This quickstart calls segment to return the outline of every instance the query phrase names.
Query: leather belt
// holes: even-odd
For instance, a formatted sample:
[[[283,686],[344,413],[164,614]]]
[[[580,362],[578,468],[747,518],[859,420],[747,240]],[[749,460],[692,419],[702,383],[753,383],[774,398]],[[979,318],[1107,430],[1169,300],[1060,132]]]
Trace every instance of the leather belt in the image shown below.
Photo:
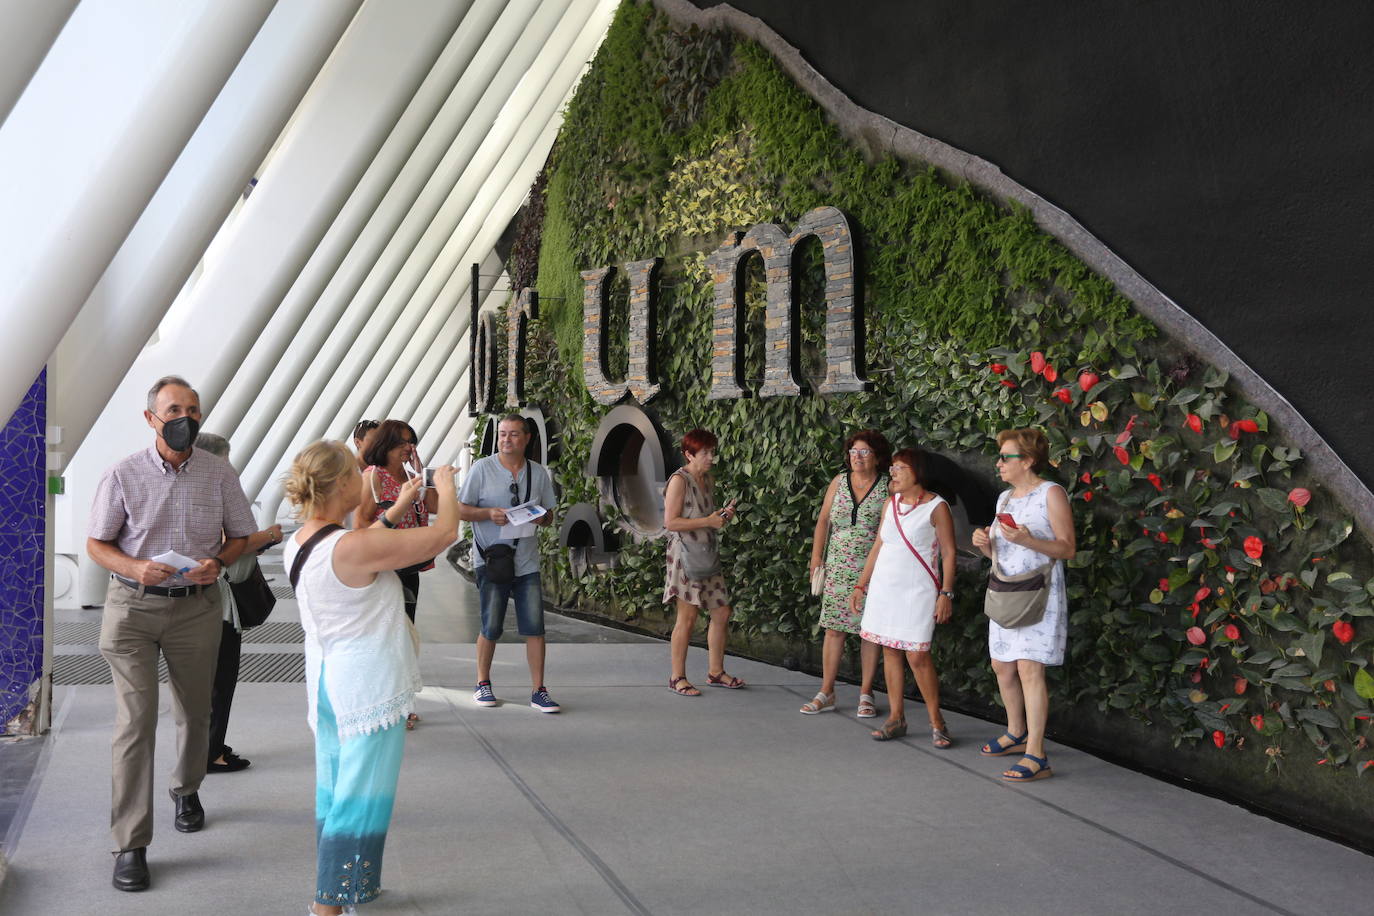
[[[114,578],[122,584],[136,591],[140,590],[145,594],[163,597],[178,598],[194,595],[206,587],[201,585],[173,586],[169,587],[157,586],[147,586],[114,574]]]

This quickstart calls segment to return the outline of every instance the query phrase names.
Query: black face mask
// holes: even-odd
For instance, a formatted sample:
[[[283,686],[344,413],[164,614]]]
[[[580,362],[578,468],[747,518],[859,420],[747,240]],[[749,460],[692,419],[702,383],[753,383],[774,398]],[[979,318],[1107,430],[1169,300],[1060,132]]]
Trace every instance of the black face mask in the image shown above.
[[[163,440],[173,452],[185,452],[191,448],[198,434],[200,426],[198,421],[188,415],[164,422],[161,433]]]

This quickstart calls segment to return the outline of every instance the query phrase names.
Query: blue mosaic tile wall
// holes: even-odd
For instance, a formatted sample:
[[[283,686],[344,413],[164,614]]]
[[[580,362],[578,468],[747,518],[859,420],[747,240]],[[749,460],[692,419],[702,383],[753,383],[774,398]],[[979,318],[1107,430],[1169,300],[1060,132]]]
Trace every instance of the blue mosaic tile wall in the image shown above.
[[[45,512],[46,369],[34,383],[10,421],[0,433],[0,734],[4,733],[5,724],[27,706],[30,687],[40,678],[43,652]]]

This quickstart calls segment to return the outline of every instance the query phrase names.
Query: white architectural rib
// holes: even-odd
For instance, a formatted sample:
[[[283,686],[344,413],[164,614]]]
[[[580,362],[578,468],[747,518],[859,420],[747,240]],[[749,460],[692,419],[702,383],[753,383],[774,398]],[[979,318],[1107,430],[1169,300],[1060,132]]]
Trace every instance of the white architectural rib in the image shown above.
[[[44,2],[14,2],[0,3],[0,125],[3,121],[36,71],[79,0],[44,0]]]
[[[236,466],[242,468],[290,402],[316,397],[320,391],[301,384],[308,366],[321,361],[331,372],[338,366],[323,349],[345,311],[387,247],[406,249],[404,220],[432,194],[436,208],[444,193],[426,191],[451,144],[473,114],[472,100],[489,83],[495,68],[488,59],[504,57],[504,49],[519,36],[521,17],[502,0],[478,0],[469,9],[355,189],[277,309],[213,409],[214,427],[231,437]]]
[[[132,10],[124,4],[84,3],[76,8],[0,129],[0,173],[10,177],[0,229],[0,311],[7,328],[0,366],[0,421],[7,422],[90,293],[270,11],[272,0],[169,0],[149,1]]]
[[[220,250],[188,294],[176,303],[161,327],[161,338],[141,352],[69,467],[68,501],[72,502],[70,531],[82,531],[95,479],[111,460],[146,445],[148,431],[136,421],[149,382],[172,371],[184,375],[201,390],[202,401],[211,414],[224,378],[252,346],[282,296],[383,141],[459,19],[450,0],[412,0],[402,7],[384,0],[366,0],[302,104],[253,193],[215,247]]]
[[[64,450],[74,452],[170,306],[248,183],[360,5],[361,0],[320,3],[309,0],[280,0],[96,286],[57,350],[55,378],[50,378],[52,422],[64,428]]]
[[[378,363],[394,361],[406,339],[433,302],[446,275],[459,262],[482,223],[492,218],[491,205],[515,170],[518,160],[503,159],[509,137],[520,129],[515,117],[524,117],[531,105],[529,85],[541,88],[553,66],[540,58],[533,63],[531,75],[544,71],[544,77],[531,85],[527,77],[516,89],[493,128],[480,145],[430,225],[376,305],[362,309],[366,324],[360,333],[337,333],[347,330],[347,318],[330,338],[348,341],[350,349],[318,398],[301,400],[310,409],[302,421],[299,410],[291,412],[292,419],[277,423],[264,439],[242,474],[245,491],[251,495],[260,490],[286,457],[310,441],[325,435],[341,436],[376,390],[385,368]],[[543,4],[527,28],[540,24],[547,34],[553,31],[563,11],[554,4]],[[583,19],[590,10],[588,3],[573,3],[565,14]],[[320,372],[313,365],[310,371],[318,377]],[[554,99],[564,95],[561,87]],[[504,222],[493,231],[499,234]]]

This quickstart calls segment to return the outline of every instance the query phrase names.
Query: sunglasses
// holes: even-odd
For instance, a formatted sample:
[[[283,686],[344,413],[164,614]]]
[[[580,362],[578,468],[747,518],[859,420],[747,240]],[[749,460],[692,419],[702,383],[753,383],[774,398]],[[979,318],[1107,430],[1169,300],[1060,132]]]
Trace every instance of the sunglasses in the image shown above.
[[[852,448],[848,450],[848,454],[852,457],[866,457],[874,453],[871,449],[866,449]]]
[[[1000,463],[1014,459],[1020,459],[1024,457],[1020,454],[1012,453],[1001,453],[996,460]]]
[[[509,491],[511,495],[510,504],[513,507],[519,505],[519,501],[518,497],[519,491],[517,484],[513,481],[509,486]]]

